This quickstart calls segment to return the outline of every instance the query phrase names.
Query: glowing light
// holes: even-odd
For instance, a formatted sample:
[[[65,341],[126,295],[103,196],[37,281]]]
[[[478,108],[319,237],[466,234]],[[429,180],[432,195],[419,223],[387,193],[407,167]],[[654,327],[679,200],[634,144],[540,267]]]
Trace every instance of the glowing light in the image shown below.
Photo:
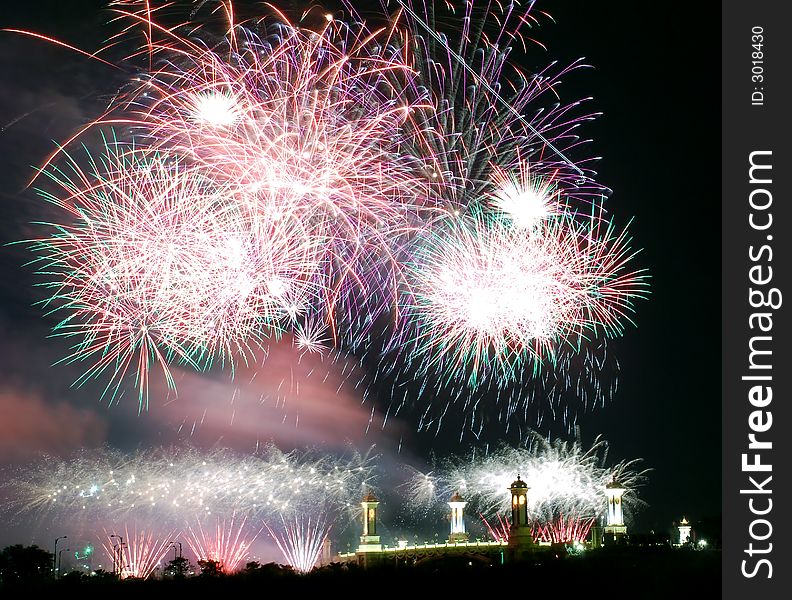
[[[193,117],[197,122],[206,124],[216,127],[228,127],[237,122],[242,114],[233,97],[223,93],[214,91],[206,91],[191,94],[191,101]]]
[[[528,161],[520,162],[519,177],[515,177],[512,173],[495,167],[492,177],[495,189],[492,193],[490,201],[491,205],[509,218],[514,226],[520,228],[532,229],[538,226],[541,222],[562,213],[559,204],[558,192],[554,187],[553,181],[530,176],[530,167]]]

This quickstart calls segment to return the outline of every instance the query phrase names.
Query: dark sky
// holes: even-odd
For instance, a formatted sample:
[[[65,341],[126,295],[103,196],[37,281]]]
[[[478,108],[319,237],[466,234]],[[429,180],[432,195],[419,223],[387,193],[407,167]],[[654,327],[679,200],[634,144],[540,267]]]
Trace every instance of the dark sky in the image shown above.
[[[720,83],[719,4],[697,3],[682,10],[663,4],[547,0],[537,4],[557,21],[543,26],[537,36],[548,48],[547,54],[537,50],[537,64],[570,62],[582,56],[595,68],[573,71],[560,89],[564,100],[593,96],[589,108],[604,115],[586,126],[583,135],[592,138],[601,182],[614,190],[608,206],[620,226],[634,216],[630,229],[652,278],[650,299],[639,304],[635,327],[610,346],[621,365],[619,390],[609,405],[579,419],[583,441],[589,444],[599,433],[610,442],[612,461],[640,457],[654,470],[641,496],[650,504],[636,519],[637,530],[666,529],[684,514],[691,520],[720,516],[721,442],[720,365]],[[204,408],[216,406],[216,422],[204,427],[202,440],[213,443],[231,440],[242,446],[268,436],[288,446],[309,443],[339,444],[342,437],[362,438],[370,409],[358,405],[352,392],[337,401],[338,414],[328,415],[314,403],[292,398],[288,407],[269,407],[251,418],[278,421],[271,427],[229,433],[224,414],[232,402],[233,386],[214,381],[212,402],[207,401],[206,382],[182,374],[180,396],[193,402],[171,411],[164,403],[138,418],[132,397],[110,409],[98,401],[98,383],[75,390],[69,386],[79,372],[72,366],[50,366],[67,351],[63,341],[47,339],[48,325],[31,303],[41,298],[22,246],[2,246],[0,256],[0,415],[28,415],[14,430],[0,424],[0,462],[26,461],[38,450],[66,454],[76,448],[108,442],[126,449],[175,440],[178,424],[199,421]],[[3,32],[0,36],[0,194],[4,205],[0,242],[13,242],[35,235],[28,223],[46,216],[40,201],[24,186],[56,140],[63,140],[102,108],[125,74],[45,42]],[[40,32],[93,51],[108,34],[100,2],[37,1],[8,5],[0,14],[0,26]],[[405,420],[370,438],[391,453],[401,438],[411,461],[427,458],[430,448],[442,454],[463,451],[453,430],[435,436],[414,433],[415,424]],[[496,430],[485,441],[497,442]]]
[[[695,3],[680,11],[667,4],[557,2],[547,8],[558,22],[546,42],[559,59],[583,56],[596,68],[569,78],[568,92],[593,95],[593,105],[605,114],[588,128],[603,159],[598,169],[602,181],[614,190],[610,202],[615,215],[634,215],[631,231],[643,250],[640,260],[652,270],[651,300],[640,306],[636,328],[615,345],[621,364],[620,390],[612,404],[584,420],[583,431],[602,433],[620,458],[640,456],[655,470],[644,496],[650,504],[640,523],[660,529],[684,511],[692,519],[720,515],[721,482],[720,323],[720,9],[716,3]]]

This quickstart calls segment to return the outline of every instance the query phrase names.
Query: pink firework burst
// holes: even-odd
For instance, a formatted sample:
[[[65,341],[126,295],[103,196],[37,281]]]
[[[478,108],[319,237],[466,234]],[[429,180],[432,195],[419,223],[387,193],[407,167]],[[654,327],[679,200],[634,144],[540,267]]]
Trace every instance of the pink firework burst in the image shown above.
[[[133,372],[140,394],[141,407],[145,402],[150,370],[157,364],[172,385],[169,364],[175,361],[201,369],[218,356],[229,357],[246,351],[307,306],[311,292],[310,274],[315,257],[305,244],[296,243],[287,223],[251,219],[239,206],[226,200],[226,190],[167,156],[145,153],[108,143],[98,160],[89,156],[85,170],[75,159],[70,160],[71,174],[61,170],[49,175],[64,194],[46,196],[72,217],[69,225],[51,225],[52,235],[33,244],[40,255],[40,272],[50,279],[45,285],[54,290],[46,305],[53,311],[67,314],[55,327],[56,334],[78,339],[67,361],[96,360],[79,382],[110,370],[113,374],[107,389],[116,390],[127,373]]]
[[[629,238],[596,215],[584,218],[565,212],[561,217],[546,219],[530,228],[516,227],[483,215],[451,222],[446,233],[436,232],[417,249],[410,292],[405,295],[405,313],[418,324],[406,331],[418,357],[429,367],[439,363],[463,373],[469,369],[471,383],[490,371],[503,381],[514,380],[524,368],[539,370],[544,361],[554,361],[559,348],[577,346],[581,339],[619,332],[632,311],[634,299],[642,295],[645,284],[641,273],[630,269],[629,261],[633,254],[628,245]]]
[[[239,520],[234,515],[230,519],[216,518],[214,522],[214,530],[206,530],[202,521],[198,521],[196,527],[187,527],[187,542],[193,553],[199,561],[215,561],[223,572],[230,573],[239,569],[245,559],[249,556],[250,547],[262,529],[257,530],[252,537],[245,537],[246,516]]]

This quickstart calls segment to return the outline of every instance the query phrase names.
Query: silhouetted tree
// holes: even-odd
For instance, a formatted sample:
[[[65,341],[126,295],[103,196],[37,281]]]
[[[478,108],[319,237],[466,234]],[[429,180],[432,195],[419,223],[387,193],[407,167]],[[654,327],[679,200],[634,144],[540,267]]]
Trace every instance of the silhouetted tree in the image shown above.
[[[39,579],[52,577],[52,554],[35,545],[27,546],[18,544],[4,548],[0,553],[0,579],[3,583],[22,582],[29,582]]]
[[[263,565],[256,561],[252,561],[247,563],[241,574],[245,576],[270,579],[274,577],[280,577],[286,575],[294,575],[294,570],[289,566],[285,566],[272,562]]]
[[[113,573],[100,568],[94,571],[93,576],[91,579],[97,581],[117,581],[117,576]]]
[[[73,570],[61,576],[60,580],[65,583],[69,583],[76,584],[82,582],[87,576],[79,571]]]
[[[215,577],[223,575],[223,565],[217,561],[211,560],[199,560],[198,563],[201,572],[201,576],[208,577]]]
[[[163,572],[166,577],[179,578],[185,578],[192,568],[187,558],[179,556],[170,561]]]

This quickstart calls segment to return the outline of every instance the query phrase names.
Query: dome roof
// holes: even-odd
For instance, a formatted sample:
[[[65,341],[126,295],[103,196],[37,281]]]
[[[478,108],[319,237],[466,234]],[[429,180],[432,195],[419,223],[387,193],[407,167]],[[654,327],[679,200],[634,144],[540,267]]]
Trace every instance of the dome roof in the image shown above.
[[[460,495],[458,490],[454,492],[454,493],[450,500],[452,502],[464,502],[464,498]]]
[[[606,484],[606,489],[620,489],[625,490],[624,486],[620,483],[614,478],[611,481]]]
[[[378,502],[378,500],[374,494],[372,490],[369,490],[364,496],[362,500],[364,502]]]
[[[516,480],[511,484],[510,489],[523,489],[527,490],[528,488],[527,484],[521,479],[519,473]]]

